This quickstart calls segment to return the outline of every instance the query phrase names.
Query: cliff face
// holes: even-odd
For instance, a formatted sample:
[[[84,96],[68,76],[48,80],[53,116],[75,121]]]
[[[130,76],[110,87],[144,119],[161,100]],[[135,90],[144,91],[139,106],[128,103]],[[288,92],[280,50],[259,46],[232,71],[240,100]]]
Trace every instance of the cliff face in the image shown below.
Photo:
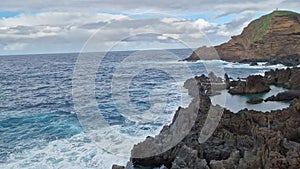
[[[231,61],[270,61],[288,63],[299,63],[300,57],[300,14],[294,12],[286,11],[275,11],[271,13],[251,22],[242,32],[239,36],[233,36],[231,40],[227,42],[209,49],[212,51],[210,52],[212,56],[215,52],[218,52],[219,56],[222,60]],[[208,50],[207,47],[204,53],[203,51],[203,47],[199,47],[189,58],[185,59],[188,61],[193,61],[201,59],[206,59],[210,56],[206,54]]]

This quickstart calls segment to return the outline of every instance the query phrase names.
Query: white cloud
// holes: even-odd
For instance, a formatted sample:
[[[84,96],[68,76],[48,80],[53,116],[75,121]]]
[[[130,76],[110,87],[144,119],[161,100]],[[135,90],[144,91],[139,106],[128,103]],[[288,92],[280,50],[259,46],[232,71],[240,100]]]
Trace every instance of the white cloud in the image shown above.
[[[128,20],[128,17],[123,15],[100,13],[95,14],[89,13],[86,14],[77,12],[73,13],[69,12],[44,12],[46,13],[28,14],[23,14],[13,17],[0,19],[0,53],[5,54],[9,52],[12,53],[15,51],[18,53],[22,52],[29,53],[62,52],[75,51],[79,51],[85,42],[97,29],[84,29],[82,26],[87,24],[101,22],[108,24],[119,21]]]
[[[203,19],[199,18],[201,19],[196,20],[194,23],[195,26],[201,30],[202,30],[213,27],[213,24],[212,24],[208,22]]]
[[[164,23],[171,23],[178,22],[182,21],[178,18],[164,18],[160,20]]]
[[[38,53],[57,52],[80,51],[83,46],[90,37],[97,35],[97,44],[89,46],[90,50],[94,51],[106,49],[114,44],[121,44],[129,50],[138,46],[142,48],[148,48],[165,47],[174,48],[178,47],[178,42],[181,41],[193,48],[203,45],[214,45],[209,42],[219,38],[216,36],[229,36],[233,28],[228,25],[218,25],[207,21],[203,19],[191,20],[171,17],[157,18],[146,18],[138,19],[119,14],[112,14],[100,13],[94,14],[90,13],[86,14],[77,12],[73,13],[69,12],[45,12],[47,13],[28,14],[24,14],[14,17],[0,19],[0,34],[1,42],[0,53],[15,52],[29,52]],[[212,40],[206,39],[211,37]]]
[[[121,20],[126,19],[129,17],[122,15],[115,15],[103,13],[98,13],[96,14],[92,13],[66,12],[45,12],[47,13],[27,14],[22,14],[15,17],[8,18],[4,18],[0,20],[0,26],[4,26],[13,27],[22,25],[23,26],[27,26],[48,25],[67,25],[71,26],[72,25],[85,24],[87,23],[100,21],[105,22],[110,22],[114,20]]]
[[[217,0],[213,1],[209,0],[187,0],[183,1],[175,0],[163,0],[165,1],[157,0],[143,0],[142,2],[139,0],[122,1],[114,2],[110,0],[60,0],[59,3],[52,0],[28,0],[24,1],[16,0],[10,0],[1,2],[0,10],[5,11],[38,11],[47,12],[52,11],[69,12],[73,11],[88,12],[97,12],[108,13],[113,12],[132,13],[154,12],[161,13],[166,13],[174,15],[180,15],[183,13],[188,14],[203,13],[207,13],[211,12],[223,14],[228,13],[239,13],[242,11],[250,10],[259,11],[268,11],[276,9],[277,7],[283,9],[299,9],[300,5],[298,1],[294,0],[250,0],[246,1],[236,0]]]
[[[6,51],[15,51],[24,49],[24,47],[28,44],[22,43],[14,43],[4,46],[3,50]]]
[[[59,4],[49,0],[31,0],[23,1],[12,0],[1,2],[0,10],[7,11],[27,11],[30,13],[21,14],[17,16],[8,18],[0,18],[0,54],[13,53],[39,53],[80,51],[83,46],[88,39],[97,32],[97,45],[93,48],[100,50],[117,43],[121,43],[125,50],[131,47],[168,47],[172,48],[176,39],[185,42],[193,48],[203,45],[214,45],[226,41],[233,35],[239,34],[244,26],[250,22],[259,11],[269,12],[277,7],[281,8],[295,8],[299,9],[299,3],[289,0],[266,0],[264,1],[252,0],[245,2],[239,0],[193,1],[195,0],[179,1],[170,1],[146,0],[142,3],[138,0],[113,2],[109,0],[61,0]],[[214,23],[210,20],[203,18],[184,19],[177,16],[188,16],[192,14],[204,14],[209,13],[216,17],[224,16],[234,13],[238,16],[228,23]],[[148,12],[153,14],[144,14]]]
[[[168,38],[166,39],[171,38],[176,40],[180,39],[181,35],[179,34],[164,34],[161,36]]]

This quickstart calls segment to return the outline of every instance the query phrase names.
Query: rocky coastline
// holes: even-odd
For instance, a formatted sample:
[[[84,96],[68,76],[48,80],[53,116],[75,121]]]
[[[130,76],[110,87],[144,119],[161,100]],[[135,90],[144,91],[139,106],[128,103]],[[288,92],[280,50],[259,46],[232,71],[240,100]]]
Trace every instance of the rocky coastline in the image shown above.
[[[290,103],[289,107],[284,109],[265,112],[244,109],[236,113],[230,111],[217,105],[212,105],[211,101],[209,97],[222,88],[233,89],[238,89],[238,94],[265,92],[269,90],[269,85],[279,85],[289,89],[291,94],[294,95],[294,91],[300,91],[300,68],[294,68],[290,69],[274,70],[265,73],[265,76],[253,76],[249,77],[244,81],[236,81],[230,80],[227,74],[222,81],[211,74],[208,78],[204,75],[190,79],[185,82],[184,87],[188,89],[189,95],[194,98],[187,108],[179,107],[175,114],[171,124],[163,127],[162,131],[155,137],[148,137],[142,142],[133,147],[132,152],[131,162],[135,168],[152,168],[156,167],[162,169],[245,169],[268,168],[297,169],[300,165],[300,100],[296,97],[289,98]],[[163,144],[167,138],[171,137],[176,138],[180,127],[184,127],[192,122],[191,127],[181,141],[169,149],[148,157],[141,157],[142,153],[161,150]],[[211,130],[214,126],[207,126],[207,119],[218,122],[215,130]],[[207,140],[200,140],[203,133],[209,136]],[[114,165],[113,169],[127,168],[126,167]],[[214,114],[212,110],[217,110]],[[177,124],[180,119],[181,123]]]
[[[232,36],[228,42],[212,47],[200,47],[194,51],[190,57],[183,60],[188,61],[192,61],[203,60],[218,59],[233,62],[249,63],[253,65],[257,62],[268,62],[268,64],[283,64],[289,66],[300,65],[300,14],[290,11],[274,11],[253,21],[246,27],[244,29],[240,35]]]

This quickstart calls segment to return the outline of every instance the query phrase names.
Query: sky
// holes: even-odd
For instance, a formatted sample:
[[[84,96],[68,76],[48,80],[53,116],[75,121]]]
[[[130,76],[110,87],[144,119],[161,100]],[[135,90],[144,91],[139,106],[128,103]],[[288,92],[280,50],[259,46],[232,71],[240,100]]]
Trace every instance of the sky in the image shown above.
[[[203,45],[210,46],[219,44],[228,41],[231,36],[240,34],[242,30],[252,20],[269,13],[278,8],[282,10],[300,11],[300,3],[296,0],[251,0],[247,1],[235,0],[163,0],[121,0],[117,1],[109,0],[61,0],[55,3],[53,0],[5,0],[1,2],[0,11],[0,55],[30,54],[45,53],[63,53],[87,51],[130,50],[134,50],[174,48],[196,48]]]

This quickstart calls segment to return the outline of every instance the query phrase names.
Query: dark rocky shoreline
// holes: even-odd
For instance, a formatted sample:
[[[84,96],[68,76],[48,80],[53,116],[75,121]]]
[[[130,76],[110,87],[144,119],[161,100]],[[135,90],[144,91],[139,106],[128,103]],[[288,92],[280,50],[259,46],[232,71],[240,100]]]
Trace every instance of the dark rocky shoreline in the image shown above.
[[[300,165],[300,100],[295,98],[290,102],[290,106],[282,110],[278,110],[267,112],[254,111],[245,109],[235,113],[217,106],[212,105],[209,96],[213,94],[218,87],[210,82],[220,82],[217,78],[213,80],[205,76],[201,76],[187,80],[184,86],[189,92],[193,99],[189,106],[186,108],[179,107],[174,116],[172,123],[163,128],[159,135],[152,137],[147,137],[146,140],[134,146],[132,152],[131,162],[135,167],[142,166],[151,168],[156,167],[167,169],[232,169],[281,168],[298,169]],[[291,69],[279,70],[266,72],[264,77],[251,78],[251,83],[244,82],[242,86],[252,85],[251,91],[255,90],[260,91],[261,85],[254,85],[263,81],[263,85],[280,85],[285,87],[294,91],[299,91],[300,87],[300,68],[295,68]],[[181,128],[187,129],[190,123],[191,127],[181,141],[166,151],[150,156],[141,157],[141,154],[148,152],[159,152],[164,148],[163,143],[170,137],[174,139],[182,131]],[[240,87],[237,82],[227,80],[221,85],[216,85],[228,88],[233,88]],[[213,125],[207,123],[207,120],[218,122],[215,131]],[[126,167],[114,166],[113,169],[124,168]],[[243,90],[245,94],[249,90]],[[208,140],[202,139],[207,136]]]

